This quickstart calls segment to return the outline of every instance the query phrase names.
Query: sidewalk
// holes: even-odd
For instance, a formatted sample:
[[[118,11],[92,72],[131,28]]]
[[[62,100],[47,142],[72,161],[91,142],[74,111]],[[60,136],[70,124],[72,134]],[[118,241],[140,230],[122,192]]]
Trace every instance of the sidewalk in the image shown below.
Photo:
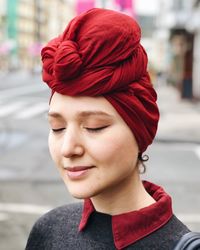
[[[200,102],[194,103],[187,100],[181,99],[179,94],[177,90],[171,86],[162,85],[155,87],[158,94],[158,103],[160,111],[160,118],[156,140],[166,142],[181,142],[196,143],[200,143]]]

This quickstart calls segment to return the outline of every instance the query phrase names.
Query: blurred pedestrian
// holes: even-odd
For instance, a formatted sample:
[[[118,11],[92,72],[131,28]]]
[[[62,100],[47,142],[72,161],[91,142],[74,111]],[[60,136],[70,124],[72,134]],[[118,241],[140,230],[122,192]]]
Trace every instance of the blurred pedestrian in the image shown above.
[[[173,215],[171,197],[161,187],[147,181],[142,181],[140,175],[145,167],[144,162],[148,158],[143,154],[155,137],[159,117],[159,113],[156,101],[157,97],[147,71],[147,55],[140,43],[141,32],[137,22],[127,15],[104,9],[93,9],[74,18],[62,34],[48,43],[42,50],[43,72],[43,79],[52,90],[49,113],[49,121],[51,129],[49,136],[49,146],[51,155],[63,180],[72,196],[85,201],[56,208],[41,217],[35,224],[30,234],[26,248],[28,250],[37,249],[66,249],[75,250],[80,249],[91,250],[125,249],[156,250],[173,249],[179,239],[190,230]]]

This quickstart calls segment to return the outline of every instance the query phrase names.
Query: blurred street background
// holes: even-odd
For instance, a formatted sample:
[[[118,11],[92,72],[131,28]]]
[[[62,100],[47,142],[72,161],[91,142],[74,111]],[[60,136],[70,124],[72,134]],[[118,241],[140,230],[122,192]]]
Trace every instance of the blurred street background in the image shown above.
[[[158,103],[161,115],[158,131],[154,144],[146,151],[150,158],[147,164],[147,173],[141,177],[147,179],[163,186],[172,197],[173,201],[174,212],[191,230],[200,231],[200,69],[200,0],[194,0],[96,0],[0,0],[0,250],[17,250],[24,249],[30,230],[36,219],[51,208],[74,201],[63,184],[49,155],[47,142],[49,129],[47,121],[48,104],[50,92],[41,79],[40,50],[47,41],[61,33],[68,23],[75,15],[93,7],[100,7],[118,10],[136,18],[142,28],[142,44],[147,51],[149,59],[149,71],[154,85],[158,94]]]

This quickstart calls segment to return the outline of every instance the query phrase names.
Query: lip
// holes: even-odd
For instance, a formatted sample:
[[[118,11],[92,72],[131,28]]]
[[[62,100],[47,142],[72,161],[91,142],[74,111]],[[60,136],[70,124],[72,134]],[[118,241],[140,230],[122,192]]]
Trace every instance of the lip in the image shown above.
[[[93,166],[75,166],[71,167],[67,167],[65,168],[67,171],[74,172],[82,171],[95,167]]]
[[[94,168],[94,166],[75,166],[71,167],[66,167],[65,169],[67,173],[67,175],[70,179],[74,180],[82,178],[90,171],[90,169]]]

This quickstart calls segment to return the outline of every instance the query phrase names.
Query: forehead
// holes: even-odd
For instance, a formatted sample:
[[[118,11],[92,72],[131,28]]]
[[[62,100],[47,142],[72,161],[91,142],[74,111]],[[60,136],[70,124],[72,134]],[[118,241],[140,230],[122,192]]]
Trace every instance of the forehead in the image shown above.
[[[81,114],[86,116],[90,114],[97,115],[103,115],[107,114],[111,116],[118,117],[119,115],[112,105],[103,97],[88,97],[84,96],[74,97],[58,94],[60,93],[54,93],[51,100],[50,105],[49,113],[51,114],[54,113],[58,113],[62,115],[62,116],[67,115],[76,115],[81,113]]]

